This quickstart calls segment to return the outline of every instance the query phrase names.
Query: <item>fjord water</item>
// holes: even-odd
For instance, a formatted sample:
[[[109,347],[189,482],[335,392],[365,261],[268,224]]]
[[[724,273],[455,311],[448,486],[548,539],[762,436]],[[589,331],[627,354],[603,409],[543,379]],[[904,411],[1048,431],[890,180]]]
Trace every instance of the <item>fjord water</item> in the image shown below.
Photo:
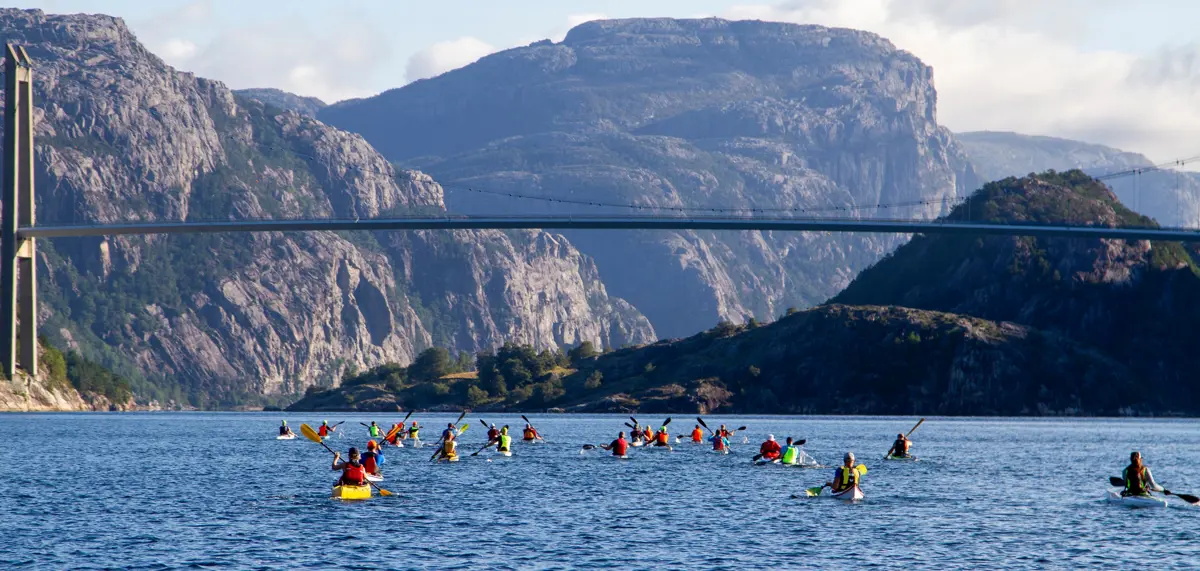
[[[673,451],[633,449],[631,460],[619,461],[598,450],[580,453],[581,444],[609,442],[627,418],[618,416],[533,416],[547,444],[514,443],[514,457],[468,456],[484,440],[478,417],[518,430],[523,424],[516,415],[470,414],[458,464],[430,464],[431,447],[387,450],[384,487],[397,495],[354,503],[329,500],[331,454],[308,440],[275,441],[278,421],[320,423],[319,415],[273,413],[149,413],[145,414],[15,414],[0,416],[7,443],[0,455],[0,511],[6,528],[0,568],[272,569],[717,568],[892,568],[926,566],[945,569],[1010,568],[1194,568],[1200,565],[1200,509],[1173,501],[1171,509],[1137,510],[1101,503],[1108,475],[1118,475],[1132,449],[1142,450],[1160,483],[1179,492],[1200,493],[1200,420],[929,419],[914,435],[917,464],[880,461],[895,434],[913,426],[912,418],[802,417],[705,417],[711,423],[750,427],[733,438],[734,453],[725,457],[684,442]],[[808,439],[807,451],[823,464],[832,464],[849,448],[869,467],[863,503],[792,497],[829,479],[831,470],[752,466],[749,460],[767,433]],[[342,451],[367,440],[361,421],[390,426],[399,415],[325,415],[345,422],[331,444]],[[427,443],[456,415],[418,414]],[[671,429],[690,432],[693,418],[675,415]]]

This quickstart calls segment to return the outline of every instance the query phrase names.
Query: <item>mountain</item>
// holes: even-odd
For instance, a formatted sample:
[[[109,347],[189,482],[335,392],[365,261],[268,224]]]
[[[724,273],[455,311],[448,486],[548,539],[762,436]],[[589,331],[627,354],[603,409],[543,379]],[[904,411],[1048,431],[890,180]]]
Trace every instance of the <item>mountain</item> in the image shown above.
[[[1142,384],[1137,397],[1161,411],[1200,411],[1200,389],[1195,382],[1192,341],[1200,335],[1200,274],[1190,253],[1178,243],[1116,240],[988,236],[970,240],[954,236],[919,236],[858,276],[851,285],[833,299],[833,303],[894,305],[960,314],[998,321],[1011,321],[1071,338],[1127,365]],[[1050,172],[1019,179],[1011,178],[984,186],[968,204],[955,209],[949,218],[1009,222],[1155,226],[1152,221],[1124,207],[1110,189],[1078,170],[1065,173]]]
[[[65,355],[42,339],[39,343],[39,374],[34,378],[19,370],[15,379],[0,379],[0,412],[88,411],[157,410],[161,408],[157,402],[139,406],[134,400],[129,382],[108,370],[73,353]]]
[[[1138,409],[1128,408],[1138,390],[1124,365],[1078,343],[1025,326],[908,308],[828,305],[792,314],[766,326],[725,325],[685,339],[618,351],[595,358],[577,360],[573,369],[547,374],[540,381],[513,385],[506,400],[479,390],[491,384],[455,374],[437,383],[401,387],[390,384],[392,371],[374,371],[331,391],[315,392],[291,406],[290,410],[387,411],[466,406],[476,410],[541,411],[551,407],[572,412],[863,414],[1021,415],[1042,414],[1121,414]]]
[[[611,347],[655,339],[650,323],[628,303],[608,295],[594,263],[560,236],[539,232],[480,231],[445,233],[270,233],[239,235],[193,235],[50,240],[39,242],[43,330],[54,344],[111,367],[130,380],[138,397],[228,407],[257,399],[285,399],[312,384],[334,384],[343,374],[386,362],[407,363],[419,351],[434,344],[469,353],[513,340],[551,349],[587,341]],[[304,116],[234,94],[222,84],[174,70],[142,46],[119,19],[98,15],[47,15],[38,10],[0,9],[0,37],[26,47],[35,64],[37,221],[80,224],[125,221],[284,218],[366,218],[392,214],[445,212],[442,187],[423,172],[395,169],[363,139]]]
[[[234,90],[235,94],[248,99],[254,99],[282,110],[292,111],[308,117],[315,118],[318,111],[328,105],[317,97],[307,97],[294,94],[273,88],[253,88],[249,89]]]
[[[1078,141],[1005,132],[969,132],[955,135],[956,140],[962,145],[978,173],[986,180],[998,180],[1052,170],[1063,172],[1078,168],[1095,177],[1144,169],[1140,174],[1105,177],[1105,181],[1123,203],[1167,226],[1200,227],[1200,173],[1169,169],[1155,169],[1151,160],[1143,155]]]
[[[317,113],[321,121],[361,134],[392,161],[429,172],[443,182],[451,210],[472,213],[721,214],[725,208],[756,215],[934,217],[944,212],[944,205],[978,183],[962,150],[936,121],[932,69],[877,35],[849,30],[775,23],[718,20],[633,19],[589,22],[572,29],[561,43],[543,41],[484,57],[475,64],[369,98],[333,104]],[[687,336],[720,320],[768,319],[789,307],[819,303],[845,286],[858,271],[904,241],[899,236],[655,231],[618,233],[567,232],[572,242],[595,260],[611,292],[642,310],[662,336]]]

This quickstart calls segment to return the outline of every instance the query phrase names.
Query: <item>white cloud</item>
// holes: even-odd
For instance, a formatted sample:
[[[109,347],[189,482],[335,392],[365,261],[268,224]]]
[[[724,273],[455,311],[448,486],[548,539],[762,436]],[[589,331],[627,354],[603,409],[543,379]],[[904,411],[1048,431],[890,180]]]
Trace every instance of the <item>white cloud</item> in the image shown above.
[[[188,40],[176,38],[171,38],[160,45],[159,49],[155,50],[160,57],[169,62],[182,62],[190,59],[197,53],[198,47],[195,43]]]
[[[1076,138],[1142,152],[1160,160],[1196,154],[1200,149],[1200,112],[1192,97],[1200,88],[1200,46],[1186,46],[1142,59],[1126,52],[1081,50],[1073,41],[1076,32],[1060,24],[1077,19],[1058,17],[1115,4],[1115,0],[996,0],[989,2],[965,2],[961,0],[799,0],[773,5],[751,4],[732,7],[725,16],[736,19],[761,19],[862,29],[880,34],[934,67],[939,99],[939,120],[956,131],[991,129]]]
[[[459,68],[474,62],[483,57],[496,51],[495,47],[483,41],[473,37],[463,37],[458,39],[436,43],[410,57],[406,65],[405,79],[409,82],[434,77],[451,70]]]

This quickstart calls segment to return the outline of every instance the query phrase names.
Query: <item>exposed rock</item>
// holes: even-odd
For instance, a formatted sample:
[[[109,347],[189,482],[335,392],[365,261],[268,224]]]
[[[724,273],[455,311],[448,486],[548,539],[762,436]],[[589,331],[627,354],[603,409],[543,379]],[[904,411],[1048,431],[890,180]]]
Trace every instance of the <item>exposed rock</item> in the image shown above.
[[[315,97],[309,97],[297,95],[273,88],[253,88],[249,89],[234,90],[234,93],[250,99],[255,99],[283,110],[289,110],[305,116],[315,118],[318,111],[327,106],[325,102]]]
[[[948,132],[936,124],[932,69],[878,36],[850,30],[761,22],[657,19],[594,21],[573,28],[562,43],[542,42],[490,55],[469,66],[369,98],[332,105],[319,112],[321,120],[362,134],[391,159],[428,170],[445,183],[452,210],[473,213],[581,212],[618,214],[714,214],[713,208],[738,208],[755,215],[933,217],[945,212],[944,204],[977,184],[973,171]],[[720,320],[771,319],[787,307],[818,303],[845,286],[855,273],[904,240],[898,236],[688,232],[566,233],[583,252],[595,258],[610,291],[639,307],[663,336],[687,335]],[[552,197],[559,202],[512,199],[504,193]],[[596,208],[593,203],[638,205],[638,209]]]

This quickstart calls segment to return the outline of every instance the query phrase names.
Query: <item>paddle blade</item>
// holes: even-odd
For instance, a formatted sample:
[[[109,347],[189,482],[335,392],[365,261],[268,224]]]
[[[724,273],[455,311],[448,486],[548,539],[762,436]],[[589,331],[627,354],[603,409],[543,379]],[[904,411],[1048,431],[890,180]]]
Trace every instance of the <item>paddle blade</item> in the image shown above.
[[[463,424],[461,428],[458,430],[458,434],[462,434],[463,433],[469,428],[469,424]]]
[[[521,418],[528,424],[532,425],[531,421],[524,415],[521,415]]]
[[[301,433],[308,439],[318,443],[322,442],[322,439],[312,427],[306,424],[301,424]]]
[[[710,432],[712,432],[711,430],[706,423],[701,417],[697,417],[697,420],[700,425]]]
[[[664,427],[669,425],[671,423],[672,419],[673,418],[669,417],[664,421],[663,425]]]
[[[747,426],[742,426],[738,428],[737,427],[736,431],[743,431],[747,430]]]
[[[809,488],[805,490],[807,497],[816,497],[820,495],[824,488],[824,486],[815,487]]]
[[[393,493],[387,490],[382,488],[378,488],[378,490],[381,496],[389,496],[393,495]]]
[[[807,443],[806,439],[800,439],[802,440],[792,442],[794,445],[801,446]]]
[[[859,464],[854,468],[857,473],[861,476],[862,476],[866,475],[868,471],[866,466],[862,464]]]
[[[411,412],[408,412],[402,421],[402,423],[407,421],[412,415],[414,411],[409,411]]]
[[[1190,504],[1200,504],[1200,498],[1194,495],[1173,493],[1173,495]]]
[[[1122,478],[1114,477],[1109,478],[1111,485],[1119,487],[1124,487],[1124,481]]]

